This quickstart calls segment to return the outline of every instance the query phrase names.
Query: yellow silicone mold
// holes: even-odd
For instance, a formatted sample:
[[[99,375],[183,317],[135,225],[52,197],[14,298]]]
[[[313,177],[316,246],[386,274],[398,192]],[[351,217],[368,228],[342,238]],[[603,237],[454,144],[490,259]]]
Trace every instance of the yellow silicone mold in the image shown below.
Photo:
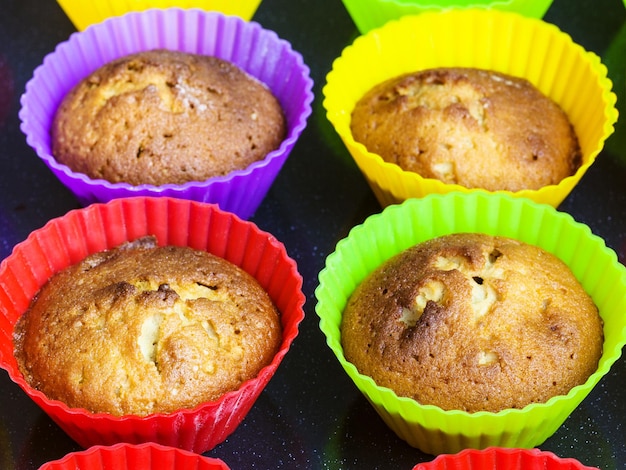
[[[626,267],[619,262],[615,253],[585,225],[550,206],[506,195],[475,192],[436,194],[391,206],[352,229],[347,237],[339,242],[334,252],[328,256],[315,293],[317,300],[316,311],[320,319],[320,328],[325,335],[327,343],[348,375],[389,427],[403,440],[429,454],[455,453],[465,448],[483,449],[492,446],[530,448],[540,445],[558,429],[619,358],[626,341]],[[384,261],[412,245],[446,234],[461,232],[479,232],[513,238],[538,246],[552,253],[565,262],[594,301],[604,322],[604,338],[603,353],[596,370],[585,383],[572,388],[567,394],[553,397],[545,403],[532,404],[520,409],[509,409],[498,412],[484,412],[446,411],[433,405],[423,405],[412,399],[397,396],[391,389],[379,386],[369,377],[359,373],[356,367],[344,357],[341,342],[340,326],[345,305],[357,285]]]
[[[168,8],[173,7],[184,8],[197,8],[212,11],[217,11],[227,15],[239,16],[245,20],[251,20],[262,0],[239,0],[235,1],[229,0],[96,0],[88,2],[80,0],[56,0],[78,30],[83,30],[91,24],[98,23],[109,17],[122,15],[132,11],[141,11],[153,8]]]
[[[404,171],[397,165],[385,162],[379,155],[369,152],[363,145],[355,141],[350,130],[351,111],[361,96],[376,84],[404,73],[436,67],[452,66],[473,67],[498,71],[527,79],[541,91],[560,105],[567,114],[578,136],[584,161],[575,174],[564,179],[559,184],[546,186],[539,189],[503,192],[556,206],[569,194],[595,160],[608,137],[613,133],[618,114],[615,95],[605,67],[598,56],[573,42],[572,38],[552,24],[515,13],[481,9],[449,10],[408,16],[392,21],[357,38],[334,62],[323,89],[324,105],[329,119],[367,180],[380,203],[385,206],[432,193],[444,193],[452,191],[481,191],[422,177],[416,173]]]

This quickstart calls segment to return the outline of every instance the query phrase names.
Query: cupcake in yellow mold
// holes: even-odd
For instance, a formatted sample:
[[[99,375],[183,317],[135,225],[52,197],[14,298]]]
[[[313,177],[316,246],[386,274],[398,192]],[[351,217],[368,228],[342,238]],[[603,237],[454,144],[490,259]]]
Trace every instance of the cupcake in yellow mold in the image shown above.
[[[376,84],[405,73],[440,67],[472,67],[495,71],[526,79],[563,109],[575,129],[582,150],[582,163],[574,174],[563,179],[557,184],[505,193],[556,206],[570,193],[596,159],[608,137],[613,133],[618,114],[615,95],[605,66],[596,54],[587,51],[554,25],[538,19],[526,17],[516,13],[481,9],[451,9],[408,16],[392,21],[359,37],[334,61],[323,88],[324,104],[329,120],[345,144],[382,206],[398,203],[410,198],[453,191],[475,192],[483,189],[470,189],[403,170],[396,164],[386,162],[354,139],[350,128],[352,111],[357,101]]]
[[[96,0],[92,2],[87,2],[79,0],[56,0],[78,30],[83,30],[92,24],[101,22],[109,17],[122,15],[132,11],[141,11],[154,8],[169,8],[173,7],[184,8],[195,8],[212,11],[217,11],[227,15],[239,16],[245,20],[251,20],[262,0],[133,0]]]

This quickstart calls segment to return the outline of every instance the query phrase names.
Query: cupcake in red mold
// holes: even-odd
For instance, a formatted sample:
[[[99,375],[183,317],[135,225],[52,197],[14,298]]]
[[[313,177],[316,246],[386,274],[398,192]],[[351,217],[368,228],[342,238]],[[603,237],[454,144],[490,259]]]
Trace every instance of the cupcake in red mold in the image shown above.
[[[570,458],[562,458],[551,452],[534,449],[521,449],[492,447],[482,450],[468,449],[455,454],[442,454],[430,462],[416,465],[413,470],[532,470],[600,470],[596,467],[585,466],[577,460]]]
[[[221,459],[206,457],[179,449],[152,443],[136,445],[120,443],[112,446],[94,446],[84,451],[71,453],[61,459],[45,463],[38,470],[104,470],[108,469],[127,470],[229,470],[228,466]]]
[[[24,241],[18,244],[0,266],[0,365],[19,386],[73,439],[84,448],[94,445],[110,445],[120,442],[141,443],[150,441],[199,453],[209,450],[226,439],[236,429],[276,371],[298,333],[299,325],[304,316],[303,306],[302,279],[295,262],[287,255],[284,245],[270,234],[262,231],[254,224],[220,209],[216,205],[171,198],[137,198],[118,199],[105,204],[94,204],[86,208],[74,210],[36,230]],[[267,292],[280,313],[282,340],[278,351],[269,364],[262,368],[256,377],[246,381],[236,390],[226,393],[215,401],[202,403],[192,408],[143,416],[131,415],[115,416],[105,413],[95,413],[79,408],[71,408],[61,401],[51,399],[28,384],[19,369],[14,354],[13,332],[17,320],[27,309],[32,298],[54,273],[80,261],[89,255],[147,235],[155,236],[159,245],[186,246],[222,257],[251,274]]]

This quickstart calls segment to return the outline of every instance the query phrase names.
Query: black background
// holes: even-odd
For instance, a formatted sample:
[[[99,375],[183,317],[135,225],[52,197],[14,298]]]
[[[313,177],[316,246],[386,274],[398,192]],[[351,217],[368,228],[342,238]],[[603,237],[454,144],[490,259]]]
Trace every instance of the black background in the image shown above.
[[[340,0],[264,0],[253,19],[292,43],[311,69],[316,97],[308,125],[277,180],[252,220],[282,241],[298,264],[304,283],[306,316],[299,335],[271,382],[240,427],[223,443],[205,455],[221,458],[234,469],[254,468],[359,469],[389,468],[410,470],[415,464],[434,458],[410,447],[389,430],[347,377],[326,345],[314,310],[317,276],[327,256],[352,227],[382,209],[324,115],[321,91],[333,60],[359,34]],[[54,0],[3,0],[0,4],[0,259],[9,255],[13,246],[47,221],[79,206],[71,193],[62,186],[26,144],[18,121],[19,99],[37,64],[75,29]],[[622,357],[560,429],[540,447],[564,457],[574,457],[588,465],[607,470],[626,469],[626,360]],[[626,132],[621,120],[601,155],[560,208],[586,224],[617,252],[621,263],[626,260]],[[1,371],[0,376],[0,470],[35,470],[43,463],[80,449]],[[626,93],[626,9],[620,0],[555,0],[545,18],[570,34],[576,42],[600,55],[609,69],[620,108]]]

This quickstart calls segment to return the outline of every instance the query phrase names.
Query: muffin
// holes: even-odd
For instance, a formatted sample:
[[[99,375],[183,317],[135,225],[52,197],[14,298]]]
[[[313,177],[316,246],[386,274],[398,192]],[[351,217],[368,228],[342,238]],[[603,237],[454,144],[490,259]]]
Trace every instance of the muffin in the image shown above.
[[[472,188],[423,176],[415,171],[406,171],[396,164],[387,161],[356,139],[351,130],[352,113],[358,101],[375,86],[393,78],[418,71],[442,68],[472,68],[497,72],[525,79],[559,106],[565,112],[575,131],[580,146],[581,162],[573,174],[561,179],[557,184],[549,184],[536,189],[522,189],[518,191],[499,190],[504,193],[557,207],[572,190],[595,160],[606,140],[614,131],[614,125],[617,120],[616,98],[605,67],[598,56],[573,42],[571,37],[553,25],[540,20],[494,9],[475,8],[451,9],[404,16],[358,37],[342,51],[341,56],[334,61],[323,88],[324,106],[329,120],[383,207],[435,193],[486,191],[482,188]],[[497,172],[495,168],[489,168],[489,173]]]
[[[168,197],[135,197],[118,199],[102,204],[92,204],[51,220],[16,246],[0,266],[0,322],[6,327],[0,328],[0,367],[6,370],[10,378],[65,432],[83,448],[95,445],[110,445],[120,442],[135,443],[152,442],[200,453],[210,450],[233,433],[252,408],[277,370],[299,332],[299,326],[304,317],[302,283],[295,261],[289,257],[283,244],[272,235],[216,205]],[[143,416],[131,414],[120,416],[109,413],[95,413],[83,408],[72,408],[62,401],[53,399],[29,384],[20,370],[15,355],[14,326],[29,308],[37,294],[55,274],[82,262],[92,255],[147,236],[155,236],[159,246],[185,247],[206,252],[229,261],[251,275],[267,293],[278,311],[282,335],[279,348],[269,363],[253,377],[245,381],[235,390],[223,394],[215,400],[202,402],[191,408],[181,408],[168,413],[153,413]]]
[[[423,404],[432,404],[444,409],[472,412],[522,408],[532,403],[541,403],[556,395],[565,395],[574,386],[584,383],[597,368],[603,345],[603,325],[596,306],[566,265],[556,257],[538,247],[508,238],[475,233],[458,233],[432,239],[407,249],[384,263],[358,286],[348,302],[343,315],[341,334],[345,356],[361,373],[372,377],[379,385],[393,389],[398,395],[410,397]]]
[[[170,197],[218,204],[221,209],[231,212],[243,219],[250,219],[269,191],[303,131],[312,112],[313,86],[309,68],[304,62],[301,54],[273,31],[263,28],[259,23],[213,11],[178,8],[152,8],[111,17],[74,34],[57,45],[34,71],[31,79],[26,84],[19,114],[22,129],[28,144],[51,171],[73,194],[81,206],[128,197]],[[73,87],[101,66],[126,55],[161,49],[220,58],[233,64],[268,87],[281,105],[286,123],[286,134],[279,147],[241,170],[234,170],[226,175],[179,184],[149,185],[135,185],[125,182],[113,183],[103,179],[94,179],[59,162],[52,153],[51,126],[60,103]]]
[[[244,381],[256,376],[260,369],[271,362],[281,342],[281,329],[279,315],[270,298],[254,278],[230,262],[204,251],[172,246],[159,247],[153,237],[146,237],[90,256],[53,276],[42,288],[15,327],[15,356],[27,382],[51,398],[65,402],[68,406],[115,415],[165,413],[184,408],[192,408],[202,402],[215,400],[225,393],[238,388]]]
[[[186,9],[200,9],[210,11],[217,11],[226,15],[235,15],[249,21],[254,15],[262,0],[239,0],[235,2],[228,0],[134,0],[130,2],[123,0],[95,0],[89,3],[79,0],[56,0],[77,29],[81,31],[93,24],[100,23],[111,17],[120,16],[132,11],[143,11],[147,9],[164,9],[174,7]]]
[[[491,447],[484,450],[466,449],[457,453],[441,455],[431,461],[414,465],[413,470],[448,470],[452,468],[456,470],[577,470],[600,470],[596,467],[590,467],[573,458],[561,457],[549,451],[543,451],[537,448],[531,449]]]
[[[397,19],[403,16],[421,14],[426,12],[439,11],[447,9],[480,8],[516,12],[529,17],[542,18],[554,0],[425,0],[342,0],[345,7],[359,31],[365,33],[372,29],[380,27],[389,21]]]
[[[52,153],[59,162],[94,179],[104,179],[113,183],[122,182],[138,185],[182,184],[189,181],[204,180],[244,169],[277,148],[284,138],[286,125],[281,105],[267,87],[232,63],[215,57],[172,50],[158,49],[130,54],[104,64],[77,84],[64,98],[56,113],[51,127]]]
[[[538,204],[526,198],[475,190],[471,193],[453,192],[410,199],[401,204],[391,205],[352,229],[345,239],[339,241],[334,252],[329,255],[319,275],[319,285],[315,291],[317,301],[315,309],[320,319],[319,325],[328,345],[346,373],[384,421],[402,440],[428,454],[454,453],[467,448],[483,449],[492,446],[526,448],[537,447],[555,433],[617,361],[626,342],[626,320],[623,313],[626,308],[626,267],[620,263],[615,252],[599,237],[593,234],[586,225],[575,221],[570,215],[545,204]],[[368,375],[361,373],[353,363],[346,358],[341,331],[344,313],[349,300],[359,285],[389,259],[418,244],[455,233],[480,233],[509,238],[538,247],[559,258],[570,270],[593,301],[603,322],[604,339],[601,356],[596,369],[585,382],[570,389],[566,394],[554,396],[545,402],[529,404],[523,408],[508,408],[497,412],[481,411],[472,413],[461,410],[445,410],[435,405],[423,404],[412,398],[398,395],[391,388],[380,385]]]
[[[105,470],[109,469],[124,470],[230,470],[229,466],[221,459],[201,455],[176,448],[150,442],[136,445],[125,443],[120,443],[109,446],[93,446],[88,449],[67,454],[63,458],[45,463],[37,470]]]
[[[381,156],[386,161],[399,165],[403,170],[415,172],[426,178],[435,178],[449,184],[457,184],[470,188],[516,191],[527,189],[538,189],[547,185],[555,184],[574,173],[581,164],[581,151],[575,132],[567,116],[555,102],[543,94],[527,80],[498,72],[474,68],[442,67],[409,73],[386,80],[370,89],[356,104],[351,116],[351,130],[356,141],[363,143],[368,150]]]

